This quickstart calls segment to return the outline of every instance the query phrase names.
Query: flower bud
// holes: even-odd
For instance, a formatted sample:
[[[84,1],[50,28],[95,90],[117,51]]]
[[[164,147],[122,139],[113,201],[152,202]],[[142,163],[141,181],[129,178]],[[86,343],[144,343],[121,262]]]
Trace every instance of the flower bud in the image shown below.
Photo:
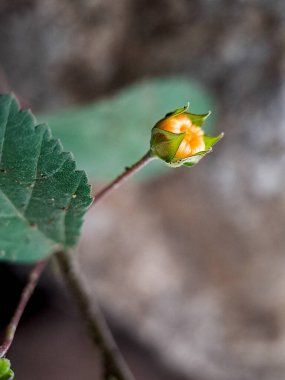
[[[201,158],[212,150],[212,146],[222,138],[223,133],[216,137],[209,136],[204,133],[202,127],[206,119],[211,114],[209,113],[201,115],[197,115],[187,112],[189,105],[168,114],[153,127],[150,145],[151,147],[151,153],[164,161],[170,166],[175,167],[183,165],[188,166],[192,166],[197,163],[198,163]]]

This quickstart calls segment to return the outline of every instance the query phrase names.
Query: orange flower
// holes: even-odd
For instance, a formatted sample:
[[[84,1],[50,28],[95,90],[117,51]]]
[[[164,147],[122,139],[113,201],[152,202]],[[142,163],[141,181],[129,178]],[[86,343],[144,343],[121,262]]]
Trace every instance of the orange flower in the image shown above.
[[[194,125],[186,114],[179,114],[179,115],[172,117],[164,119],[157,124],[156,127],[162,130],[168,131],[177,134],[185,133],[185,135],[179,146],[174,158],[178,158],[183,159],[187,157],[195,155],[195,154],[205,150],[205,144],[203,136],[204,136],[204,131],[199,127]]]
[[[175,167],[183,165],[188,166],[192,166],[199,162],[201,158],[212,150],[212,146],[218,142],[223,137],[223,133],[216,137],[206,135],[202,128],[203,124],[210,113],[199,115],[197,115],[187,112],[189,104],[183,108],[178,109],[168,114],[153,127],[150,145],[150,151],[152,155],[160,158],[170,166]]]

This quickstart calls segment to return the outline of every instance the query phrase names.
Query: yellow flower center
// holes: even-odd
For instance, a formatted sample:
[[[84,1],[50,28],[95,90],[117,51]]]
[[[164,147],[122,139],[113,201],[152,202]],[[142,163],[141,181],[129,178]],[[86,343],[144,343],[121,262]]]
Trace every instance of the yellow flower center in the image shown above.
[[[203,136],[204,134],[203,130],[199,127],[192,124],[191,120],[185,114],[182,114],[163,120],[159,123],[158,128],[177,134],[184,133],[185,131],[185,136],[180,144],[175,156],[175,158],[181,158],[181,159],[192,156],[197,153],[205,150],[205,145]]]

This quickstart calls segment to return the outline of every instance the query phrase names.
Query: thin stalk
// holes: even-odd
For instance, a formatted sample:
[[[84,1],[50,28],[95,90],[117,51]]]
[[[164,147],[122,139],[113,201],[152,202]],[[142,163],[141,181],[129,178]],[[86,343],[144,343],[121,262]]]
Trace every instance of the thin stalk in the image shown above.
[[[116,189],[132,175],[138,171],[147,164],[154,158],[149,150],[141,159],[131,166],[126,168],[125,171],[114,180],[95,195],[92,205],[93,206],[99,201],[111,192],[111,191]]]
[[[93,305],[91,306],[90,301],[83,284],[73,267],[71,256],[66,252],[62,251],[57,253],[55,256],[62,275],[77,304],[79,310],[89,329],[92,338],[101,355],[103,368],[103,380],[135,380],[123,358],[113,338],[110,330],[98,306]],[[131,166],[126,168],[124,172],[95,195],[92,206],[109,194],[109,193],[117,188],[131,176],[145,166],[153,158],[150,151],[139,160]]]
[[[29,275],[28,281],[25,287],[22,292],[20,299],[13,316],[11,320],[5,330],[3,343],[0,347],[0,358],[4,357],[8,351],[11,346],[13,342],[18,325],[23,314],[27,304],[32,295],[41,275],[43,271],[46,266],[48,260],[43,260],[36,263]]]
[[[134,378],[120,353],[120,352],[115,342],[103,316],[101,312],[97,306],[91,304],[89,298],[82,282],[77,275],[72,263],[72,256],[66,252],[58,252],[56,255],[56,259],[63,277],[77,304],[78,308],[81,313],[83,318],[86,323],[92,338],[101,355],[103,370],[103,380],[134,380]]]

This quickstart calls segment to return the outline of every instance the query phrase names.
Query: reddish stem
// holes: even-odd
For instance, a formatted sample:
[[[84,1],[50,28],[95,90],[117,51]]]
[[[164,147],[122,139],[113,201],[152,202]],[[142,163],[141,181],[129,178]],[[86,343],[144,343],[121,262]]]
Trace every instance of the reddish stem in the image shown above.
[[[132,175],[146,165],[149,161],[153,159],[153,157],[149,150],[141,159],[131,166],[126,168],[126,170],[114,180],[95,195],[92,205],[93,206],[99,201],[107,195],[113,190],[117,188]]]
[[[18,325],[23,314],[27,304],[31,296],[46,265],[48,260],[42,260],[37,263],[29,274],[29,278],[27,283],[25,287],[22,292],[20,299],[13,316],[5,331],[4,341],[0,348],[0,358],[4,357],[8,351],[13,342]]]
[[[91,337],[95,343],[101,355],[103,370],[103,374],[102,379],[107,380],[135,380],[120,352],[114,340],[111,332],[107,324],[103,315],[96,304],[92,304],[89,297],[83,282],[76,272],[72,262],[72,256],[65,251],[56,253],[56,259],[63,277],[77,304],[79,310],[90,332]]]

